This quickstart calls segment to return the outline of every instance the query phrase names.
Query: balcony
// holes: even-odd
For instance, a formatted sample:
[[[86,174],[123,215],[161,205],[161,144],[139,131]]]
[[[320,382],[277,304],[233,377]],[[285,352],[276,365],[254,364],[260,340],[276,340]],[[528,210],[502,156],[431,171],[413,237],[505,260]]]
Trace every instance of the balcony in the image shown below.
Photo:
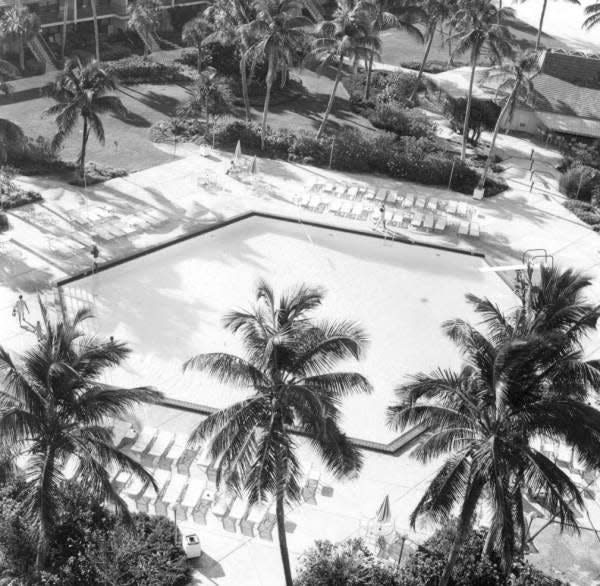
[[[64,4],[62,1],[45,4],[33,3],[29,4],[30,9],[38,14],[43,25],[51,23],[55,23],[62,22],[64,18]],[[98,18],[115,15],[120,16],[126,16],[126,2],[119,0],[96,0],[96,10]],[[84,2],[78,2],[77,11],[75,12],[72,2],[68,3],[67,22],[70,23],[75,22],[75,16],[77,17],[77,21],[86,20],[93,18],[91,6],[91,0],[87,0]]]

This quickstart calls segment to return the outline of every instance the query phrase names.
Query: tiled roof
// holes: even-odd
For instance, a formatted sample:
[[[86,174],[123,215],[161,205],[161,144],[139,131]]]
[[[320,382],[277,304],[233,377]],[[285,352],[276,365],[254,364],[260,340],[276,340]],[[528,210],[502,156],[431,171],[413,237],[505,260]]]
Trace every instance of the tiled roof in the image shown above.
[[[543,62],[542,73],[574,84],[580,86],[600,89],[600,59],[586,57],[578,55],[570,55],[548,51],[546,54]]]

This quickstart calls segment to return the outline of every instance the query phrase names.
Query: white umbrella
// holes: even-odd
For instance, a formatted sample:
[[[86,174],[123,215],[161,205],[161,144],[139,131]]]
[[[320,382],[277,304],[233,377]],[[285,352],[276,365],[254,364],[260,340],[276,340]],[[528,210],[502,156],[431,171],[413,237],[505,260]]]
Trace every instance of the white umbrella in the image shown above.
[[[255,155],[252,161],[250,172],[252,175],[256,175],[257,173],[257,159],[256,155]]]
[[[237,141],[239,142],[237,142],[234,154],[234,161],[237,162],[238,162],[242,155],[241,144],[240,140]]]
[[[386,495],[379,508],[374,519],[369,522],[368,529],[368,533],[378,538],[381,537],[388,538],[395,533],[394,523],[392,519],[389,499],[389,495]]]

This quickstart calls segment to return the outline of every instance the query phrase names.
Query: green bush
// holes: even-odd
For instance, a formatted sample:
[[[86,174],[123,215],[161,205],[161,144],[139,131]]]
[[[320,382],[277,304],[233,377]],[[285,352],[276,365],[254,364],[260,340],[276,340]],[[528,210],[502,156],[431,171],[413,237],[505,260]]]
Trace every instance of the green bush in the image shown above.
[[[401,136],[432,137],[435,135],[435,125],[429,121],[427,117],[419,111],[403,107],[395,102],[378,102],[374,110],[371,111],[368,117],[369,121],[377,128],[389,131]]]
[[[600,171],[592,167],[584,165],[576,165],[566,170],[561,176],[559,182],[559,190],[568,197],[590,202],[595,188],[600,187]]]
[[[378,101],[385,103],[409,104],[408,100],[417,82],[417,77],[414,73],[398,72],[388,73],[383,91],[378,97]],[[426,88],[421,81],[418,89],[422,90]]]
[[[9,224],[8,217],[5,213],[1,212],[0,213],[0,232],[7,230],[9,228]]]
[[[504,586],[509,583],[513,586],[562,586],[562,582],[552,579],[530,565],[521,561],[516,562],[513,566],[510,578],[508,582],[501,577],[498,561],[482,556],[485,539],[485,531],[472,531],[463,544],[453,569],[451,583],[455,586]],[[447,527],[437,532],[409,557],[402,569],[400,576],[400,586],[429,586],[437,583],[442,573],[455,536],[454,527]]]
[[[115,76],[123,84],[152,83],[162,84],[178,82],[187,82],[191,79],[183,74],[179,66],[174,64],[166,64],[157,62],[137,56],[133,56],[115,61],[108,61],[104,63],[105,70]]]
[[[15,182],[14,179],[17,170],[9,166],[2,166],[0,169],[0,209],[9,209],[37,201],[42,200],[41,195],[37,192],[20,188]]]
[[[317,541],[314,546],[303,554],[294,584],[296,586],[401,586],[392,566],[376,559],[361,539],[350,539],[338,544],[333,544],[328,541]]]

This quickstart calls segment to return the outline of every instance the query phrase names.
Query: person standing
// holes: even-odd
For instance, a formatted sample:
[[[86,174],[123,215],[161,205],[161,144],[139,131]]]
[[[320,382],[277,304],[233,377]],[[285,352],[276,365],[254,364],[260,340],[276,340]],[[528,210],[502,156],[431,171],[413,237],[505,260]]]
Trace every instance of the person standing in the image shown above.
[[[379,220],[384,231],[386,228],[385,211],[385,205],[382,201],[380,208],[379,209],[380,215],[380,219]]]
[[[98,267],[97,262],[99,255],[99,250],[95,243],[93,245],[91,250],[92,260],[92,273],[96,273]]]
[[[44,339],[44,335],[40,321],[38,320],[35,325],[34,332],[35,333],[39,343]]]
[[[19,324],[21,327],[24,320],[25,322],[25,311],[30,314],[30,311],[22,295],[19,295],[18,299],[13,309],[13,315],[18,317]]]

